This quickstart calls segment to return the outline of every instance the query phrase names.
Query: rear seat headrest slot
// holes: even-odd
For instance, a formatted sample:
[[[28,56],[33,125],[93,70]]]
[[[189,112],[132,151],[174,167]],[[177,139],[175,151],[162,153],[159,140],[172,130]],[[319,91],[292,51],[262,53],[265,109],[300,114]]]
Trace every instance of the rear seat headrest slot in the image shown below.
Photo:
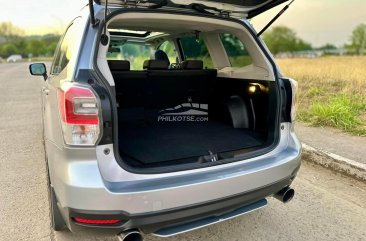
[[[126,60],[108,60],[108,64],[111,71],[129,71],[130,69],[130,62]]]
[[[194,69],[196,70],[203,69],[203,61],[199,60],[186,60],[181,63],[182,69]]]
[[[152,70],[164,70],[169,68],[169,61],[163,60],[145,60],[143,64],[143,69]]]

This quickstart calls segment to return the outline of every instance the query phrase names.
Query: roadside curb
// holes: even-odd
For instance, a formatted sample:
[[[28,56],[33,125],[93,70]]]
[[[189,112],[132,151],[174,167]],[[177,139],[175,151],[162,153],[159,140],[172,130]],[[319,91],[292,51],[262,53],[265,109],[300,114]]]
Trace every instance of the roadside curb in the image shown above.
[[[314,148],[302,142],[302,159],[306,161],[314,163],[333,170],[335,171],[349,176],[366,182],[366,165],[349,159],[330,152]]]

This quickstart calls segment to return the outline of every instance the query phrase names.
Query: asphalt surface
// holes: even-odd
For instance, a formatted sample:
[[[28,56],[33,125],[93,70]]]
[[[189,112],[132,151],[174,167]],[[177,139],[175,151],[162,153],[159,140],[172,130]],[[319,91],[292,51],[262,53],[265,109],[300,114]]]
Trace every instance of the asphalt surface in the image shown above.
[[[67,231],[53,233],[50,228],[48,192],[42,135],[41,108],[41,78],[29,77],[27,64],[0,64],[0,197],[0,241],[29,240],[116,240],[116,237],[94,236],[72,234]],[[265,208],[247,215],[186,234],[163,240],[170,241],[191,241],[195,240],[216,241],[273,240],[366,240],[366,184],[332,172],[321,167],[304,163],[292,187],[296,190],[296,195],[293,201],[285,205],[274,199],[269,197],[269,205]],[[157,241],[162,239],[148,235],[145,240]]]
[[[366,137],[352,136],[339,130],[327,127],[321,128],[312,127],[302,123],[296,123],[295,128],[298,135],[301,141],[313,147],[330,152],[349,159],[366,165]]]

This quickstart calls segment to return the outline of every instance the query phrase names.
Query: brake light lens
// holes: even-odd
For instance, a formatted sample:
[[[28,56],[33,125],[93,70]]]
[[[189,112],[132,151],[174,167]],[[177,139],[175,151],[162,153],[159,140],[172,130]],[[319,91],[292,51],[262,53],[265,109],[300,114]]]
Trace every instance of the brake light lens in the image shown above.
[[[73,218],[75,222],[83,224],[100,225],[111,225],[119,223],[121,220],[112,219],[108,220],[89,219],[79,218]]]
[[[59,107],[65,143],[69,145],[78,145],[91,146],[96,144],[100,134],[100,129],[99,125],[100,121],[99,112],[98,99],[91,89],[83,86],[79,86],[71,84],[66,84],[58,90]]]
[[[298,82],[292,79],[289,79],[290,83],[291,83],[292,93],[291,111],[291,120],[292,122],[295,121],[296,117],[297,107],[297,100],[298,86]]]

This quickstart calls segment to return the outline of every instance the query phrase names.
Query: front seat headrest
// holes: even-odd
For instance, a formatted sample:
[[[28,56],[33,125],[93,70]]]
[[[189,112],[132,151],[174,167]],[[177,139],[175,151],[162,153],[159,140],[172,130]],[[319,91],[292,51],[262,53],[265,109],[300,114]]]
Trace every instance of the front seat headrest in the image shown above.
[[[169,62],[164,60],[145,60],[143,64],[143,69],[152,70],[164,70],[168,69],[169,65]]]
[[[167,54],[162,50],[156,50],[155,55],[155,60],[161,60],[168,61],[168,62],[170,66],[170,61]]]

